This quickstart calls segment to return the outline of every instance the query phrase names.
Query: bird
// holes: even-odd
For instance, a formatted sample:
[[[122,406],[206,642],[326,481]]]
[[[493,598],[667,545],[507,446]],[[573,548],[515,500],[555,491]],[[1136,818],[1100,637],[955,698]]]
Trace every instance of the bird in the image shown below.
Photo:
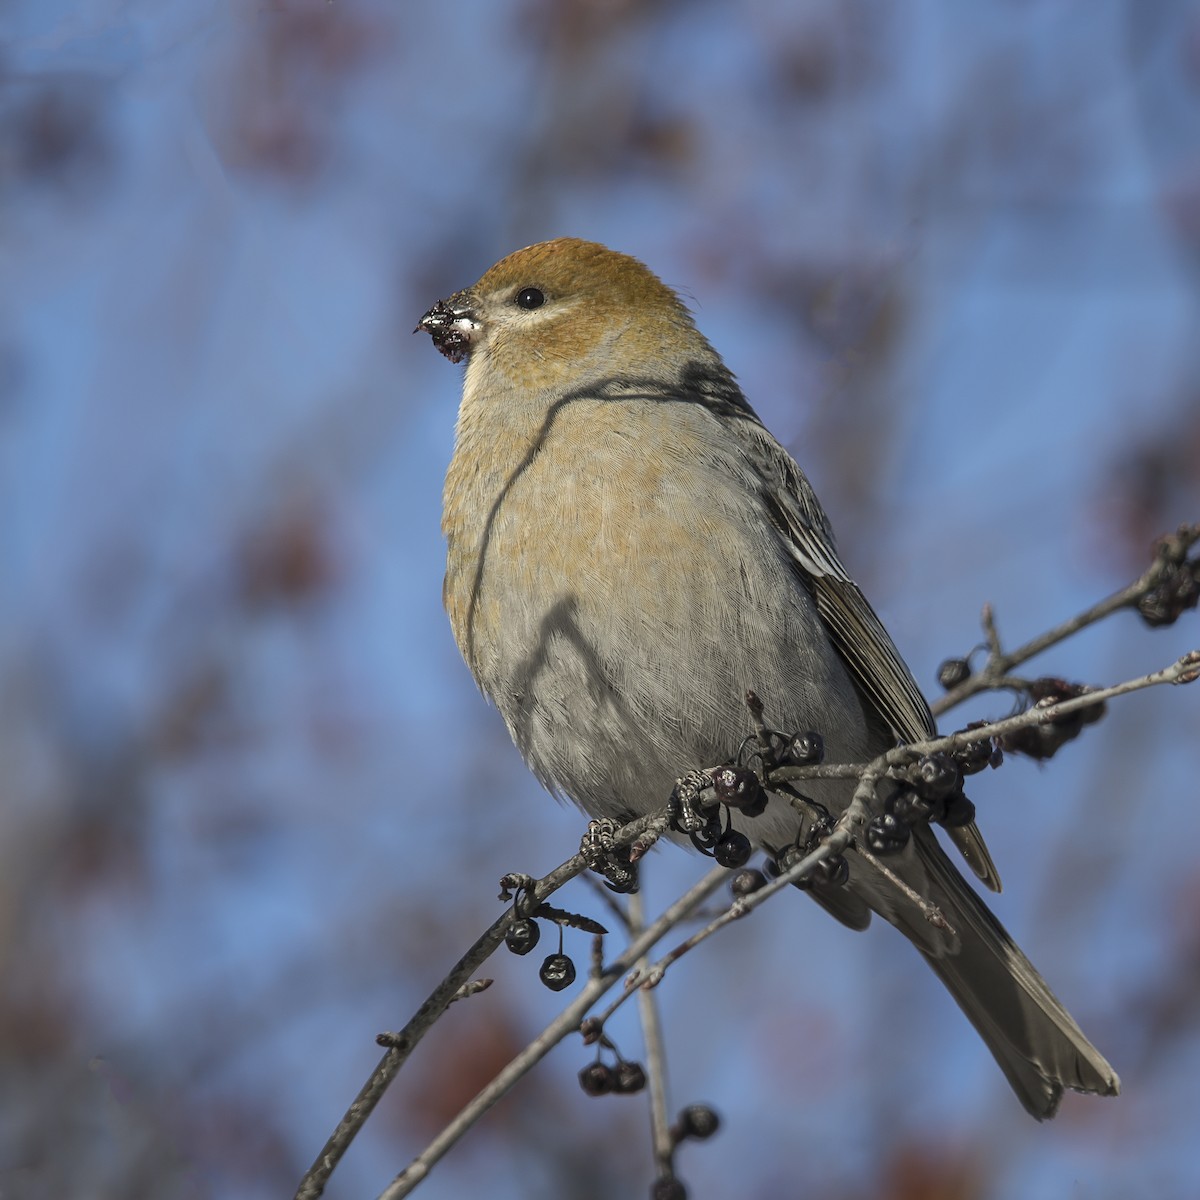
[[[459,650],[482,692],[495,704],[525,762],[545,788],[597,818],[623,822],[661,809],[688,769],[730,761],[749,730],[745,697],[752,691],[778,728],[819,731],[828,762],[862,762],[937,733],[928,703],[870,604],[842,564],[828,519],[802,469],[764,425],[679,295],[639,260],[594,242],[563,236],[517,250],[497,262],[473,285],[434,304],[417,324],[449,360],[466,363],[452,456],[445,478],[442,525],[448,548],[442,597]],[[912,941],[981,1036],[1024,1108],[1039,1121],[1054,1116],[1065,1090],[1115,1096],[1119,1079],[942,847],[929,823],[916,823],[905,846],[886,861],[907,887],[899,889],[850,846],[847,879],[814,884],[809,893],[851,929],[864,929],[876,913]],[[773,792],[759,816],[729,809],[731,825],[771,854],[804,841],[804,806]],[[983,885],[999,891],[999,877],[976,826],[969,820],[950,834]],[[803,790],[814,811],[839,815],[851,801],[853,780],[807,780]],[[939,909],[945,920],[931,923],[912,893]]]

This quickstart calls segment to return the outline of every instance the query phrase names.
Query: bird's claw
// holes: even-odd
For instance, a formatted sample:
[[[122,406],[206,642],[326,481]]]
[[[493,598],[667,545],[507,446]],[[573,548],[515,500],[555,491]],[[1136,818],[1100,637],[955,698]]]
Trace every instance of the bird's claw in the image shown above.
[[[672,830],[690,835],[704,831],[710,824],[712,804],[703,805],[704,792],[713,790],[713,780],[707,771],[697,769],[691,771],[676,781],[669,802],[669,825]]]
[[[630,847],[614,845],[615,834],[622,827],[620,823],[610,818],[599,818],[590,821],[580,844],[580,852],[587,861],[589,869],[602,876],[607,886],[615,892],[627,894],[638,891],[639,875],[637,865],[631,858]]]

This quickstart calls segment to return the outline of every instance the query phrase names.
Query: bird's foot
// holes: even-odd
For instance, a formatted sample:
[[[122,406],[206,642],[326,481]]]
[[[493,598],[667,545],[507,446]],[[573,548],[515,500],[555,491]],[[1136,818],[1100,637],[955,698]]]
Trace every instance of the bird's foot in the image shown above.
[[[677,832],[691,834],[701,833],[709,827],[712,817],[713,799],[704,804],[705,792],[713,794],[713,779],[708,771],[696,769],[691,771],[676,781],[669,800],[669,826]]]
[[[615,845],[615,835],[622,827],[621,823],[610,818],[598,818],[590,821],[580,844],[580,852],[588,862],[589,869],[603,877],[607,887],[618,893],[635,893],[638,889],[639,878],[636,862],[631,857],[631,847]]]

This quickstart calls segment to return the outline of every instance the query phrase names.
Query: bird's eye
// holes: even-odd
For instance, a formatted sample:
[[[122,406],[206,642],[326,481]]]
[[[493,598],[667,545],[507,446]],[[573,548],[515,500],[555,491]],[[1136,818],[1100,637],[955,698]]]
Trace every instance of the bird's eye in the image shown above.
[[[515,301],[519,307],[529,310],[535,309],[543,305],[545,298],[543,292],[536,288],[526,287],[517,294]]]

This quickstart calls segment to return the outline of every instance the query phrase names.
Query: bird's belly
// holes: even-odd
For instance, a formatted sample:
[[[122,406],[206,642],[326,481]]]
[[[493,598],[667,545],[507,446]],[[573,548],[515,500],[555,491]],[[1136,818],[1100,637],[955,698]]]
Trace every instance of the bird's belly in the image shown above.
[[[492,647],[486,660],[476,653],[473,668],[480,683],[500,711],[520,752],[543,785],[594,815],[620,819],[653,811],[665,804],[677,779],[691,769],[733,760],[753,725],[744,698],[751,689],[765,702],[767,724],[787,732],[815,728],[825,740],[830,761],[860,761],[872,753],[860,702],[807,597],[795,583],[763,580],[764,564],[739,565],[734,563],[626,564],[601,585],[582,563],[552,579],[518,570],[514,556],[499,556],[473,587],[476,644]],[[800,821],[782,799],[746,829],[755,840],[778,846],[793,838]],[[836,812],[849,800],[849,789],[839,782],[815,782],[802,790]],[[485,636],[478,636],[478,622],[495,623]]]

